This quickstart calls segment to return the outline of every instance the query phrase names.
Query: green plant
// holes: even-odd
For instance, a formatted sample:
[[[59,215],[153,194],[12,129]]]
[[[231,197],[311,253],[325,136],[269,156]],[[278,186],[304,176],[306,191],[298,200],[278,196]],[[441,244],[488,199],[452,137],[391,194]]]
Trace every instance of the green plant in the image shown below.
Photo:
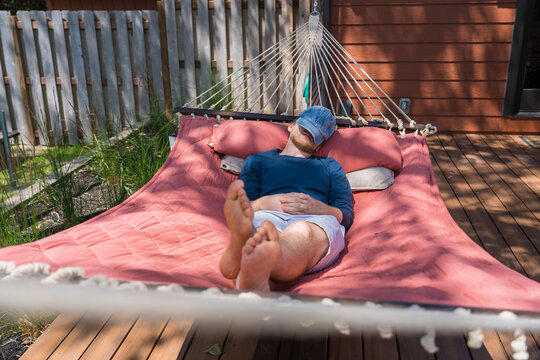
[[[58,205],[61,210],[64,217],[64,223],[65,227],[70,227],[80,222],[80,220],[73,197],[73,190],[74,186],[73,177],[71,173],[71,169],[66,165],[63,154],[66,153],[69,146],[49,147],[44,153],[44,155],[52,172],[47,176],[52,176],[57,180],[55,184],[46,187],[45,191],[49,198],[51,203]]]
[[[56,315],[49,313],[37,313],[39,312],[25,313],[0,312],[0,339],[15,333],[23,335],[33,341],[34,340],[39,337],[52,322]]]

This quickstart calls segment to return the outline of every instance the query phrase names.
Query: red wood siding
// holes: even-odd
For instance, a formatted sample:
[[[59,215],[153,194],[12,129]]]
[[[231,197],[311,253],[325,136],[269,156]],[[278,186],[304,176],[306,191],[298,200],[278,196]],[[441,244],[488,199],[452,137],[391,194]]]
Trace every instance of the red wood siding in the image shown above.
[[[502,117],[502,108],[515,12],[515,1],[507,0],[335,0],[331,2],[331,32],[355,59],[394,100],[404,97],[412,98],[411,115],[417,122],[437,124],[439,131],[540,132],[540,119],[519,119]]]
[[[47,0],[47,6],[48,10],[157,10],[156,0]]]

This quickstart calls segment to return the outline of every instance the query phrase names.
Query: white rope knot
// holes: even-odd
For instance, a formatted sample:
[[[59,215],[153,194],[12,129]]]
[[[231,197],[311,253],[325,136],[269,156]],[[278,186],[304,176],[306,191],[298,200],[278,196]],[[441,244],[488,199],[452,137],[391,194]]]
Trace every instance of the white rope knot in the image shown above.
[[[117,279],[111,278],[106,277],[108,276],[103,275],[97,275],[80,282],[81,287],[82,286],[96,286],[101,288],[112,287],[114,288],[119,286],[119,282]]]
[[[155,291],[162,292],[183,293],[185,292],[185,289],[181,286],[177,284],[170,284],[168,285],[162,285],[157,287]]]
[[[195,114],[193,113],[191,113],[192,118],[195,119]]]
[[[15,263],[11,261],[1,261],[0,264],[0,275],[6,274],[6,275],[12,272],[16,267]]]
[[[404,122],[400,119],[398,119],[397,122],[398,126],[398,130],[404,130],[403,123]]]
[[[401,136],[401,138],[405,138],[405,135],[406,133],[404,128],[399,132]]]
[[[425,351],[426,351],[431,354],[433,354],[439,350],[435,343],[435,330],[432,328],[427,329],[427,330],[425,335],[421,337],[420,342]]]
[[[50,265],[43,263],[28,263],[30,264],[25,264],[18,267],[11,271],[10,275],[3,279],[18,279],[26,277],[34,276],[39,275],[49,275],[50,271]]]
[[[511,347],[513,351],[513,360],[529,360],[529,354],[527,350],[526,336],[521,329],[517,329],[514,333],[514,339],[511,343]]]
[[[478,349],[482,347],[484,339],[484,335],[482,330],[481,328],[477,328],[468,332],[468,339],[467,343],[468,347],[474,349]]]
[[[59,269],[54,273],[41,281],[42,283],[47,284],[56,284],[64,282],[68,282],[78,280],[85,278],[85,271],[80,267],[67,267]]]
[[[118,286],[118,289],[122,290],[133,291],[141,291],[145,292],[148,290],[146,285],[143,282],[139,281],[133,281],[129,282],[123,283]]]

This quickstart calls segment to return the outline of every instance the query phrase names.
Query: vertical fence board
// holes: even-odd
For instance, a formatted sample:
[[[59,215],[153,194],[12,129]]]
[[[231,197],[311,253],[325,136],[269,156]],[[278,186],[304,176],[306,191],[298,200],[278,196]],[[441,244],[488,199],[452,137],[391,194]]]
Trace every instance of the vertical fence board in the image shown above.
[[[93,136],[90,115],[90,106],[88,96],[88,88],[86,78],[86,73],[84,65],[79,23],[79,16],[77,11],[63,11],[62,14],[64,18],[68,20],[70,48],[76,87],[77,111],[80,122],[83,140],[88,143],[93,140]]]
[[[94,113],[97,119],[96,127],[97,132],[103,137],[106,133],[107,128],[106,124],[104,104],[101,71],[95,24],[93,11],[86,10],[81,12],[84,23],[84,30],[86,43],[86,47],[88,59],[88,63],[91,81],[91,85],[90,98],[92,99],[90,106]]]
[[[22,26],[22,38],[27,70],[29,74],[31,98],[33,110],[33,114],[39,135],[40,141],[43,145],[48,143],[46,113],[39,69],[38,59],[35,44],[33,27],[29,11],[18,11],[17,14]]]
[[[122,128],[118,89],[118,84],[116,72],[115,54],[113,46],[111,22],[109,13],[105,10],[96,12],[97,17],[100,22],[100,33],[103,58],[103,72],[106,80],[107,92],[107,97],[104,102],[106,111],[106,118],[112,128],[114,134],[118,133]]]
[[[194,45],[193,24],[192,13],[191,0],[182,0],[181,7],[181,28],[183,47],[183,53],[184,61],[186,90],[187,96],[186,101],[194,99],[196,96],[195,64],[194,57]]]
[[[265,67],[265,73],[264,78],[266,79],[263,100],[264,102],[262,111],[274,113],[276,102],[275,99],[280,95],[276,92],[277,88],[277,84],[278,80],[275,63],[279,55],[278,53],[273,51],[270,55],[271,56],[270,65]],[[264,46],[263,51],[270,48],[276,44],[276,24],[275,20],[276,14],[275,0],[264,0],[264,10],[263,33],[263,40]]]
[[[46,14],[44,11],[30,11],[31,17],[36,18],[38,35],[37,39],[39,45],[41,61],[43,73],[45,80],[45,86],[50,127],[52,131],[55,144],[63,144],[63,130],[59,114],[59,110],[60,106],[57,91],[56,79],[50,39]]]
[[[13,129],[11,122],[12,119],[11,114],[9,107],[8,99],[4,80],[4,76],[3,71],[2,64],[0,61],[0,112],[3,111],[5,116],[7,129],[8,131],[12,131]]]
[[[150,71],[150,76],[152,80],[152,93],[155,97],[161,107],[164,108],[164,93],[162,73],[161,52],[158,16],[156,11],[143,11],[143,15],[148,19],[149,28],[148,29],[148,42],[149,50],[148,48]]]
[[[179,56],[176,15],[175,4],[175,0],[165,0],[165,16],[166,28],[167,42],[166,46],[168,50],[168,61],[171,89],[171,94],[173,106],[181,103],[182,99],[182,93],[181,89]]]
[[[240,106],[244,98],[244,91],[245,87],[244,82],[245,80],[243,75],[241,75],[244,64],[243,32],[242,29],[242,0],[231,0],[231,19],[230,24],[231,34],[230,51],[233,64],[233,72],[237,74],[232,79],[233,81],[230,85],[234,91],[233,92],[233,97],[235,98],[234,107]]]
[[[228,73],[227,54],[227,44],[226,33],[225,4],[224,0],[214,0],[214,34],[215,48],[214,57],[216,61],[217,71],[217,80],[220,81],[226,77]],[[237,50],[235,45],[235,52]]]
[[[212,70],[211,67],[211,51],[209,21],[209,11],[208,0],[198,0],[197,15],[197,35],[198,55],[200,63],[200,74],[199,93],[206,90],[210,87]]]
[[[307,106],[304,97],[303,99],[304,84],[306,80],[306,74],[298,74],[297,79],[298,85],[296,89],[296,103],[298,112],[302,111],[307,108]],[[296,29],[308,22],[310,11],[310,2],[307,0],[299,0],[299,5],[296,24]],[[301,46],[298,42],[296,46]],[[301,39],[297,40],[301,42]]]
[[[131,53],[133,61],[133,69],[134,74],[137,79],[137,88],[136,90],[139,108],[138,114],[141,120],[146,120],[149,114],[149,102],[148,89],[147,70],[145,58],[146,51],[145,49],[142,18],[142,15],[140,11],[128,11],[127,14],[128,20],[132,22],[132,40]]]
[[[77,125],[76,121],[74,104],[70,73],[66,43],[64,25],[62,15],[60,11],[52,11],[51,13],[53,25],[54,40],[55,46],[55,51],[58,74],[60,78],[61,94],[63,115],[67,131],[68,143],[73,145],[78,143]]]
[[[133,83],[133,78],[131,66],[131,62],[130,47],[128,39],[128,34],[126,16],[125,11],[113,11],[113,15],[116,25],[116,47],[119,60],[118,67],[118,73],[122,83],[120,90],[120,94],[123,106],[122,109],[122,115],[125,120],[125,124],[129,126],[133,125],[136,117],[135,110],[135,105]]]
[[[247,17],[247,48],[246,55],[249,60],[254,59],[260,53],[259,42],[259,1],[248,2]],[[258,66],[251,66],[248,77],[248,101],[249,111],[258,111],[260,108],[260,100],[253,100],[259,98],[260,92],[259,70]]]

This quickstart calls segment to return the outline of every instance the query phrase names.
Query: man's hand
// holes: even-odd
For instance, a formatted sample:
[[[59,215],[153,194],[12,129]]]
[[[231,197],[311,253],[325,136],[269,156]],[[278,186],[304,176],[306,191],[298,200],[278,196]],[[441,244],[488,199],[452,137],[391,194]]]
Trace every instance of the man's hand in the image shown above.
[[[328,205],[304,193],[286,193],[284,194],[279,194],[266,196],[258,199],[251,203],[254,210],[268,210],[279,211],[295,215],[313,214],[314,215],[334,215],[339,222],[341,222],[343,216],[341,211],[337,208]]]

